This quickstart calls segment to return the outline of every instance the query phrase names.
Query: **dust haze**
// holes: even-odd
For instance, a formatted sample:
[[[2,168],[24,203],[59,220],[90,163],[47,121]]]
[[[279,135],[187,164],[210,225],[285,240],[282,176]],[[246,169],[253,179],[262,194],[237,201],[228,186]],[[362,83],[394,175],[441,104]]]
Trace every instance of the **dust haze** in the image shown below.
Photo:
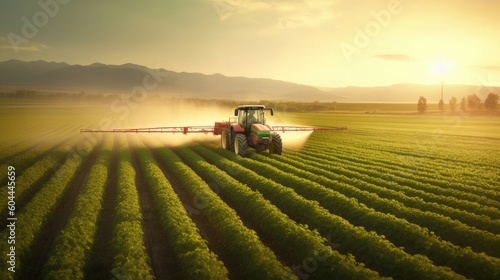
[[[226,107],[206,103],[198,104],[194,101],[186,100],[174,100],[170,101],[160,100],[140,102],[135,108],[131,108],[127,116],[118,127],[112,128],[139,128],[191,126],[213,126],[215,122],[225,121],[229,121],[229,118],[234,116],[234,107]],[[150,145],[173,146],[179,146],[194,143],[207,142],[218,145],[220,142],[220,136],[215,136],[211,133],[206,134],[200,133],[192,133],[185,135],[181,133],[153,133],[149,134],[141,134],[141,139]],[[285,149],[298,149],[302,148],[309,138],[312,132],[279,132],[283,140]],[[271,125],[296,125],[286,121],[283,117],[275,116],[268,114],[265,120]]]
[[[194,102],[178,100],[168,101],[163,100],[155,102],[151,101],[140,103],[136,108],[131,109],[126,119],[123,120],[121,127],[114,128],[142,128],[165,127],[202,126],[209,126],[213,127],[216,121],[228,121],[234,111],[230,108],[223,108],[214,104],[210,105],[205,104],[199,105]],[[141,138],[150,145],[176,146],[199,142],[220,142],[219,136],[215,136],[211,133],[206,134],[202,133],[192,133],[185,135],[181,133],[156,133],[146,134],[142,133]]]

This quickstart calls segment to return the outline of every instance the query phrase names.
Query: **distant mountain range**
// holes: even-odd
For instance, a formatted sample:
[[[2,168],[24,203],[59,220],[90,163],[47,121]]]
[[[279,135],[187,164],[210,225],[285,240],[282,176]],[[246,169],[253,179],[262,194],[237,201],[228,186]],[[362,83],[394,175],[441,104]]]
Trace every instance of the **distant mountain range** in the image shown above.
[[[174,72],[164,69],[151,69],[144,66],[129,63],[121,65],[108,65],[97,63],[86,66],[63,63],[49,62],[41,60],[29,62],[14,60],[0,62],[0,86],[6,88],[10,87],[59,91],[119,93],[130,93],[134,90],[140,88],[171,96],[213,99],[259,100],[314,101],[365,102],[416,102],[420,96],[425,96],[430,103],[438,102],[441,94],[441,84],[425,85],[403,84],[381,87],[361,87],[321,88],[282,81],[270,79],[238,77],[228,77],[221,74],[206,75],[199,73]],[[482,93],[485,89],[477,86],[457,85],[444,85],[445,103],[453,95],[460,99],[464,95]]]

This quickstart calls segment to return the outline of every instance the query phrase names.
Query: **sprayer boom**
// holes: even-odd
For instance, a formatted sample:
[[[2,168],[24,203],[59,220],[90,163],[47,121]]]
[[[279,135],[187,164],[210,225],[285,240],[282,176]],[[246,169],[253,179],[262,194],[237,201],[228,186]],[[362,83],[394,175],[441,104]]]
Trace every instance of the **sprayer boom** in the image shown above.
[[[170,133],[174,134],[179,133],[185,134],[192,133],[201,133],[205,134],[212,133],[215,135],[220,135],[221,131],[225,128],[231,127],[229,122],[216,122],[215,126],[196,126],[174,127],[163,127],[141,128],[117,129],[81,129],[81,133]],[[310,131],[316,131],[339,130],[347,130],[347,127],[318,127],[296,126],[271,126],[271,131],[282,132],[293,131],[291,132]]]
[[[338,130],[347,130],[347,127],[316,127],[298,126],[272,126],[272,131],[277,131],[281,132],[292,131],[296,132],[305,131],[319,131]]]
[[[215,126],[187,126],[185,127],[164,127],[142,128],[116,129],[81,129],[81,133],[173,133],[171,134],[180,133],[184,134],[193,133],[205,133],[203,134],[214,133]]]
[[[230,117],[228,121],[215,122],[213,126],[185,126],[163,127],[140,128],[118,129],[81,129],[81,133],[180,133],[184,134],[195,133],[212,134],[216,136],[220,135],[221,147],[235,153],[243,156],[247,155],[247,148],[250,147],[258,151],[268,150],[273,154],[282,154],[283,148],[282,138],[278,132],[294,132],[347,130],[347,127],[319,127],[297,126],[272,126],[267,123],[264,112],[269,111],[272,117],[275,111],[271,108],[267,108],[263,105],[239,105],[234,112],[234,117]]]

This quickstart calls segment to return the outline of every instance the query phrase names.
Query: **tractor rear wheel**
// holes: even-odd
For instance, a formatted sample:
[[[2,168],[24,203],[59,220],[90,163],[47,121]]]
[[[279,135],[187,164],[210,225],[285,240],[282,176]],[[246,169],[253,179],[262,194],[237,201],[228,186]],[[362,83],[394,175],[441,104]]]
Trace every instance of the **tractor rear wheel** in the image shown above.
[[[234,152],[239,155],[244,156],[246,156],[248,152],[247,150],[248,146],[247,138],[242,134],[236,134],[234,142]]]
[[[231,152],[234,151],[234,145],[232,141],[231,142],[230,132],[226,130],[222,132],[221,137],[221,147],[224,149],[231,151]]]
[[[282,140],[280,135],[276,133],[273,133],[272,136],[272,141],[269,147],[269,151],[271,154],[275,154],[280,155],[282,154],[283,147]]]

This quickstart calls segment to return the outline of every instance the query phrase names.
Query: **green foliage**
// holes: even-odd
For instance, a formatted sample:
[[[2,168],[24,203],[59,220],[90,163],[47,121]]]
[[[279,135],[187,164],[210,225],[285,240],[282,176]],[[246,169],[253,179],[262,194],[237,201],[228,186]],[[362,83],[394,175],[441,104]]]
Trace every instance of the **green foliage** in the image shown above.
[[[418,101],[417,105],[417,109],[419,113],[425,113],[427,110],[427,100],[422,96],[421,96]]]
[[[448,269],[434,266],[427,258],[417,259],[396,247],[381,236],[366,231],[362,228],[354,226],[344,219],[338,216],[330,214],[325,208],[321,207],[314,201],[305,199],[293,191],[234,162],[245,162],[251,166],[251,160],[234,157],[231,154],[220,156],[202,147],[195,147],[195,151],[224,170],[231,170],[230,174],[239,180],[246,182],[253,189],[260,192],[283,211],[298,222],[307,223],[310,228],[318,229],[321,234],[329,239],[327,244],[344,252],[353,254],[357,259],[383,275],[391,276],[395,273],[394,268],[398,267],[398,274],[405,279],[419,279],[432,277],[441,278],[451,278],[457,276]],[[293,228],[289,225],[280,231],[263,226],[263,230],[277,238],[276,243],[282,242],[284,248],[280,250],[290,250],[290,254],[295,254],[298,259],[312,255],[314,251],[319,251],[318,245],[313,243],[307,243],[307,232],[302,238],[301,246],[290,248],[286,245],[294,242],[283,238],[283,231]],[[352,264],[347,264],[337,259],[334,263],[327,263],[328,259],[324,268],[333,268],[336,273],[342,271],[352,273]],[[270,222],[262,219],[270,215],[252,211],[256,223],[260,225],[266,225]],[[245,208],[257,209],[239,201],[234,204],[243,206],[242,215],[249,215],[244,212]],[[351,279],[358,276],[352,274],[342,275],[336,274],[329,277],[343,277]],[[213,174],[218,171],[205,167],[204,170]],[[236,188],[234,184],[226,187],[230,192]],[[241,191],[232,198],[237,199],[242,196]],[[348,241],[358,246],[347,246]],[[344,269],[337,267],[343,265],[349,267]],[[268,217],[276,222],[277,217]],[[275,165],[271,163],[268,168]]]
[[[108,176],[108,171],[111,160],[112,139],[109,137],[104,140],[103,147],[99,154],[98,159],[91,169],[86,183],[76,203],[72,216],[67,224],[55,241],[52,249],[44,266],[44,277],[47,279],[61,279],[61,277],[71,275],[71,279],[83,279],[85,267],[94,242],[95,233],[97,229],[97,223],[102,206],[102,201]]]
[[[84,114],[74,108],[44,107],[27,99],[18,99],[16,104],[34,107],[0,110],[0,118],[6,129],[0,144],[0,169],[13,164],[16,168],[16,206],[17,222],[16,233],[17,277],[22,277],[25,268],[34,264],[31,257],[40,236],[59,216],[54,211],[64,198],[77,171],[89,173],[88,180],[72,210],[70,220],[63,231],[51,233],[55,241],[43,273],[47,278],[68,279],[83,278],[89,263],[88,256],[92,249],[99,211],[103,180],[117,175],[117,192],[113,217],[113,241],[109,246],[114,259],[109,274],[117,279],[153,279],[153,273],[145,246],[141,212],[135,184],[137,170],[145,175],[145,185],[154,197],[154,205],[183,278],[228,278],[227,268],[241,274],[228,276],[259,278],[321,278],[321,274],[331,276],[330,268],[345,278],[387,276],[395,278],[451,278],[500,279],[499,239],[500,194],[498,190],[499,118],[472,112],[452,114],[430,114],[423,118],[415,114],[394,114],[398,109],[415,112],[415,104],[338,104],[337,110],[392,110],[390,114],[343,114],[338,112],[304,113],[287,113],[283,118],[290,123],[317,126],[348,125],[349,131],[329,133],[315,132],[307,136],[308,140],[301,149],[292,147],[293,137],[284,134],[284,156],[254,153],[250,158],[242,158],[207,145],[173,149],[145,147],[139,142],[128,148],[123,139],[118,141],[117,174],[109,174],[108,162],[83,169],[90,151],[96,148],[93,140],[100,136],[78,134],[79,129],[100,120],[109,110],[96,114],[86,106]],[[3,256],[1,279],[12,279],[14,275],[6,272],[7,242],[1,242],[0,252]],[[211,239],[209,244],[200,234],[201,228],[190,219],[203,223]],[[178,201],[179,190],[185,196],[184,205]],[[163,173],[175,180],[174,189]],[[171,142],[170,135],[161,135],[166,142]],[[225,264],[210,249],[219,253]],[[435,111],[435,105],[429,105],[429,111]],[[0,235],[9,235],[4,227]],[[5,217],[6,211],[3,207],[0,213]],[[137,166],[131,163],[137,157]],[[0,199],[7,194],[0,192]]]
[[[18,261],[17,270],[22,270],[23,266],[30,265],[24,262],[29,256],[36,238],[47,223],[48,217],[54,214],[53,211],[61,200],[65,191],[69,188],[69,184],[83,161],[90,151],[92,147],[88,146],[86,147],[82,146],[78,153],[76,152],[71,153],[64,163],[41,189],[22,210],[18,211],[17,218],[19,221],[23,221],[23,226],[16,228],[16,253],[19,257]],[[0,244],[0,253],[4,256],[8,253],[9,247],[6,241]],[[6,228],[0,235],[7,236],[8,233]],[[1,273],[7,273],[4,269]]]
[[[492,112],[495,112],[497,109],[499,97],[498,95],[499,94],[489,93],[484,102],[484,107],[488,110]]]
[[[349,279],[378,277],[377,273],[358,266],[356,262],[324,246],[325,240],[315,233],[296,223],[269,202],[259,193],[253,191],[214,166],[206,162],[200,157],[186,148],[179,148],[179,153],[195,171],[199,172],[207,180],[214,180],[219,187],[222,196],[226,198],[236,209],[242,217],[247,217],[263,231],[265,235],[270,236],[279,249],[287,253],[295,264],[301,264],[304,260],[309,258],[314,259],[318,266],[313,273],[317,278],[324,279],[335,277]],[[279,194],[279,189],[274,188],[267,182],[254,174],[243,173],[245,170],[227,161],[225,165],[220,167],[238,175],[239,179],[253,185],[266,186],[273,188],[272,192]],[[282,202],[297,210],[304,211],[304,206],[298,196],[292,194],[292,198]],[[219,163],[222,159],[213,154],[206,156]],[[312,219],[318,218],[313,215],[308,217]],[[289,244],[295,244],[292,248]]]
[[[291,270],[281,264],[271,250],[263,245],[255,232],[244,226],[240,218],[234,210],[228,207],[214,191],[195,172],[182,162],[180,158],[170,150],[162,149],[157,152],[164,163],[177,176],[194,199],[197,211],[201,211],[211,224],[219,239],[224,241],[227,245],[223,248],[231,259],[237,259],[241,263],[245,263],[244,269],[246,273],[245,278],[252,279],[262,278],[265,279],[280,279],[284,275],[292,275]]]
[[[201,237],[195,224],[189,217],[187,212],[168,181],[149,151],[137,140],[135,144],[140,162],[145,174],[146,180],[152,191],[156,206],[161,219],[161,223],[166,234],[170,245],[173,249],[177,260],[183,273],[185,279],[226,279],[228,272],[224,265],[212,251],[208,247],[204,239]]]
[[[143,239],[144,233],[142,229],[142,216],[139,204],[139,198],[137,190],[135,186],[135,179],[136,173],[134,168],[131,163],[131,156],[124,136],[119,138],[118,146],[120,147],[118,159],[118,168],[117,191],[114,220],[114,237],[112,241],[114,256],[111,274],[117,279],[153,279],[152,269],[150,266],[149,256],[147,254]]]

